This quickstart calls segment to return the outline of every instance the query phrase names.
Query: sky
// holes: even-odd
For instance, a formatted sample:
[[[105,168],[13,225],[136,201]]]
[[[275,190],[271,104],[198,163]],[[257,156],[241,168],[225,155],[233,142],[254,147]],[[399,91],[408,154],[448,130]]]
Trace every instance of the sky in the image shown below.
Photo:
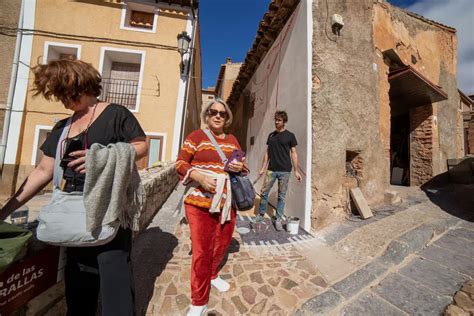
[[[260,21],[267,10],[270,0],[201,0],[199,4],[200,8],[200,21],[202,56],[202,83],[203,89],[215,85],[220,66],[224,63],[227,57],[231,57],[234,62],[242,62],[245,58],[247,52],[253,43]],[[389,0],[392,4],[402,7],[426,17],[457,29],[458,43],[458,87],[468,95],[474,94],[474,0]]]
[[[417,13],[425,17],[457,29],[458,45],[458,86],[462,91],[468,95],[474,95],[474,0],[420,0],[416,1],[410,0],[391,0],[395,5],[398,2],[409,2],[409,5],[405,7],[410,11]]]
[[[269,0],[200,0],[199,7],[202,55],[202,87],[206,88],[210,86],[215,86],[220,67],[220,65],[225,63],[227,57],[231,57],[234,62],[243,62],[248,51],[251,47],[255,38],[259,24],[264,14],[268,10]]]

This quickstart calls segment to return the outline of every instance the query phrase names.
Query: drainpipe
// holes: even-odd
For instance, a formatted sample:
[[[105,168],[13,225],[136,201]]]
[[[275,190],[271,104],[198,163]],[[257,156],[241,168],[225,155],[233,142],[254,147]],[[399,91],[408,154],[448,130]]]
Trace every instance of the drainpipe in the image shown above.
[[[186,84],[184,100],[182,115],[181,122],[181,126],[179,142],[180,146],[182,144],[184,139],[185,121],[186,116],[187,112],[187,106],[189,95],[189,88],[192,77],[191,79],[190,75],[193,64],[194,50],[196,32],[196,24],[197,18],[194,9],[194,2],[195,1],[191,0],[191,11],[193,16],[193,20],[192,24],[193,30],[190,52],[190,56],[186,73],[187,80]]]
[[[3,130],[2,137],[0,145],[0,172],[3,172],[3,168],[5,159],[6,149],[8,137],[11,115],[16,84],[17,80],[19,60],[20,53],[21,49],[22,35],[23,24],[24,14],[24,5],[25,0],[22,0],[19,18],[17,35],[14,56],[13,60],[11,77],[8,91]]]

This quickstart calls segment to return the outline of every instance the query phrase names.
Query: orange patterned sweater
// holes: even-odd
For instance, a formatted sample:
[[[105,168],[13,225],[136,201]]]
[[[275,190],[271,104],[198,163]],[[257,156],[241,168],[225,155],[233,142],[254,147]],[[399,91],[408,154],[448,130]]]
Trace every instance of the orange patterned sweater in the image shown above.
[[[191,179],[188,179],[191,168],[195,168],[209,170],[218,173],[225,173],[224,168],[224,164],[215,148],[202,129],[191,132],[185,140],[177,158],[176,165],[176,169],[184,185]],[[205,208],[210,208],[213,195],[205,190],[200,186],[196,187],[187,197],[183,203]],[[234,150],[241,148],[236,138],[231,134],[226,134],[224,139],[214,137],[224,153],[229,159]],[[223,200],[220,207],[224,204]]]

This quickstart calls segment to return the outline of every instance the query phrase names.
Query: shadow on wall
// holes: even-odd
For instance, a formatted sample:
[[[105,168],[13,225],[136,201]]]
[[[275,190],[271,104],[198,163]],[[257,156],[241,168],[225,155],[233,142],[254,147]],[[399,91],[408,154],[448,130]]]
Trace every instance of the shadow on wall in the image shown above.
[[[170,233],[164,232],[159,227],[153,227],[142,232],[134,242],[132,253],[132,262],[135,286],[135,293],[136,315],[145,315],[149,302],[153,295],[155,286],[154,286],[156,278],[160,276],[167,264],[173,256],[173,250],[178,246],[178,241],[176,237]]]
[[[436,176],[422,186],[421,188],[432,202],[437,205],[443,210],[448,213],[459,218],[467,221],[474,222],[474,156],[462,159],[448,161],[448,171]]]

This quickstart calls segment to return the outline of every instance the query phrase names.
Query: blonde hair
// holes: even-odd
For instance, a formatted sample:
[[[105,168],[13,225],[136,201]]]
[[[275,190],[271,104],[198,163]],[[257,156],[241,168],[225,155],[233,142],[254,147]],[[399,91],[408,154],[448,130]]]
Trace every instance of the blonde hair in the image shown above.
[[[215,98],[208,103],[206,107],[204,107],[201,113],[201,119],[206,125],[207,123],[208,111],[211,107],[213,104],[218,103],[223,105],[228,116],[225,122],[224,127],[226,127],[230,126],[233,120],[233,116],[232,112],[230,108],[226,103],[226,102],[219,98]]]

